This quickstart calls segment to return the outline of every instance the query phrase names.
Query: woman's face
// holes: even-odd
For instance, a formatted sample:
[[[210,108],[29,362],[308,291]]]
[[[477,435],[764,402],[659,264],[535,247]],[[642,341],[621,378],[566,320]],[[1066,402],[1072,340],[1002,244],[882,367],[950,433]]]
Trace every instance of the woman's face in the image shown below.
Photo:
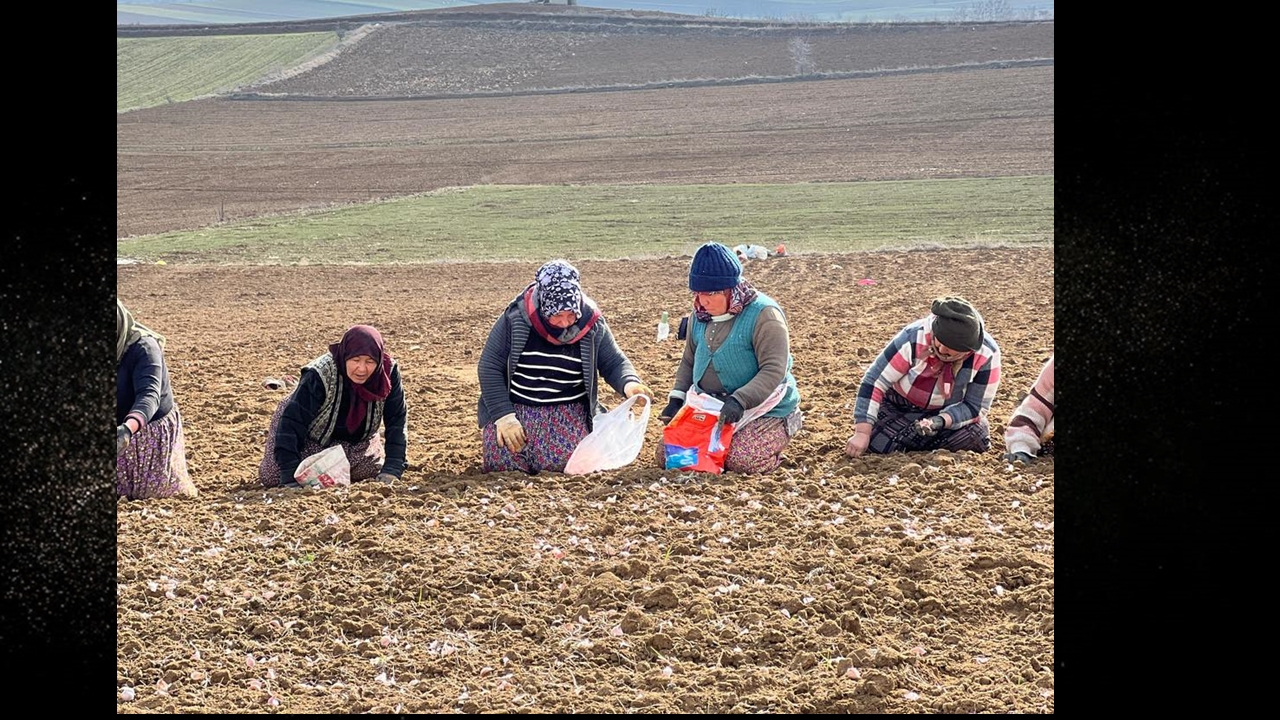
[[[966,358],[970,353],[970,351],[956,350],[948,347],[935,338],[934,338],[929,348],[929,354],[934,357],[944,362],[954,362]]]
[[[577,320],[577,316],[573,311],[565,310],[548,317],[548,323],[554,327],[560,329],[564,329],[570,326]]]
[[[368,355],[357,355],[349,358],[345,361],[346,373],[349,379],[354,383],[362,385],[369,379],[377,368],[377,364],[374,358]]]
[[[729,289],[709,292],[693,292],[696,307],[713,316],[722,315],[728,311],[729,305]]]

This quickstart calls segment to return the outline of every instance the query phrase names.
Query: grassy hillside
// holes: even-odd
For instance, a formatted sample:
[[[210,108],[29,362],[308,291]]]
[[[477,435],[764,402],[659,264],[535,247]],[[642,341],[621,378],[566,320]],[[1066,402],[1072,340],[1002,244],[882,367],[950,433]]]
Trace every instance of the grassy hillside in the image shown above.
[[[333,47],[339,41],[335,32],[301,34],[117,39],[117,112],[188,100],[243,85],[290,68]]]
[[[119,239],[116,254],[146,262],[235,263],[371,263],[455,260],[531,260],[564,254],[587,258],[643,257],[685,253],[707,239],[726,243],[786,244],[793,252],[850,251],[927,246],[1051,244],[1053,229],[1053,180],[1052,176],[917,181],[767,185],[724,185],[482,186],[447,190],[394,201],[238,223],[192,231]]]

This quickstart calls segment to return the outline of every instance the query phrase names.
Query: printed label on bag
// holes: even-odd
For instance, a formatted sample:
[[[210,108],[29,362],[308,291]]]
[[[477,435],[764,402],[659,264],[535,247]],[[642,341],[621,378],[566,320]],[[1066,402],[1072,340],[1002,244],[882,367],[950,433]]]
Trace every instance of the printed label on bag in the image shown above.
[[[698,448],[694,447],[685,447],[669,444],[665,444],[665,469],[670,470],[676,470],[697,465],[698,463]]]

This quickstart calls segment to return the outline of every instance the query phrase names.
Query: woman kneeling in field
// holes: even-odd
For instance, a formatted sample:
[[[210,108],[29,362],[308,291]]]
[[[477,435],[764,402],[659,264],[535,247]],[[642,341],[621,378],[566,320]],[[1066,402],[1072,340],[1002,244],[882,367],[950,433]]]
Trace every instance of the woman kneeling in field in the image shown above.
[[[280,402],[271,420],[260,470],[260,481],[264,487],[299,487],[294,475],[303,459],[335,445],[341,446],[349,460],[352,482],[376,477],[381,482],[389,484],[400,478],[405,468],[407,443],[406,426],[407,409],[398,365],[385,350],[383,339],[378,330],[368,325],[355,325],[348,329],[341,340],[301,369],[300,380],[290,395]],[[385,424],[385,443],[377,432]]]
[[[800,397],[792,369],[793,360],[789,347],[789,330],[784,313],[778,303],[742,277],[742,266],[733,252],[719,243],[706,243],[697,251],[691,263],[688,282],[693,295],[694,316],[690,324],[668,404],[659,417],[667,425],[684,404],[689,389],[724,400],[719,417],[727,424],[737,424],[747,409],[760,406],[768,400],[777,399],[777,403],[757,419],[734,431],[724,463],[725,471],[744,473],[770,472],[781,465],[783,451],[803,424],[803,413],[799,409]],[[658,445],[658,465],[665,466],[665,447]]]
[[[542,265],[533,281],[510,302],[491,330],[477,366],[481,390],[478,405],[478,424],[482,431],[484,473],[518,470],[528,473],[543,471],[562,472],[578,443],[591,432],[594,414],[605,411],[597,399],[597,374],[627,398],[639,394],[651,399],[652,391],[642,383],[633,366],[617,344],[597,304],[582,292],[578,270],[565,260],[555,260]]]
[[[1036,380],[1013,414],[1006,427],[1005,436],[1006,452],[1005,459],[1010,462],[1032,463],[1038,456],[1053,455],[1054,439],[1054,383],[1055,361],[1052,353],[1041,369]]]
[[[971,303],[960,297],[944,297],[933,300],[930,314],[908,324],[889,342],[861,381],[854,410],[855,433],[847,442],[846,453],[855,458],[866,452],[883,453],[934,450],[986,452],[990,446],[988,414],[1001,379],[1001,353],[995,340],[986,330],[981,316]]]
[[[188,474],[182,420],[171,389],[169,374],[163,358],[164,337],[135,321],[129,311],[117,299],[117,469],[116,482],[118,495],[133,499],[173,497],[195,497],[198,493]]]

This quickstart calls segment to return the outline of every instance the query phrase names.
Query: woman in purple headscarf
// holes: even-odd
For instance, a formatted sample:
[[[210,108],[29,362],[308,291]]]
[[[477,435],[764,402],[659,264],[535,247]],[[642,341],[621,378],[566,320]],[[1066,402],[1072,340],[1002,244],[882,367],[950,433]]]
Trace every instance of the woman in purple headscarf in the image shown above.
[[[385,350],[383,339],[378,330],[368,325],[355,325],[347,330],[340,342],[329,346],[329,351],[302,367],[299,381],[293,392],[280,403],[271,420],[259,476],[264,487],[298,487],[295,474],[303,459],[335,445],[341,446],[350,462],[352,482],[376,477],[381,482],[390,484],[401,477],[406,465],[406,404],[398,365]],[[385,443],[377,431],[385,424]]]

